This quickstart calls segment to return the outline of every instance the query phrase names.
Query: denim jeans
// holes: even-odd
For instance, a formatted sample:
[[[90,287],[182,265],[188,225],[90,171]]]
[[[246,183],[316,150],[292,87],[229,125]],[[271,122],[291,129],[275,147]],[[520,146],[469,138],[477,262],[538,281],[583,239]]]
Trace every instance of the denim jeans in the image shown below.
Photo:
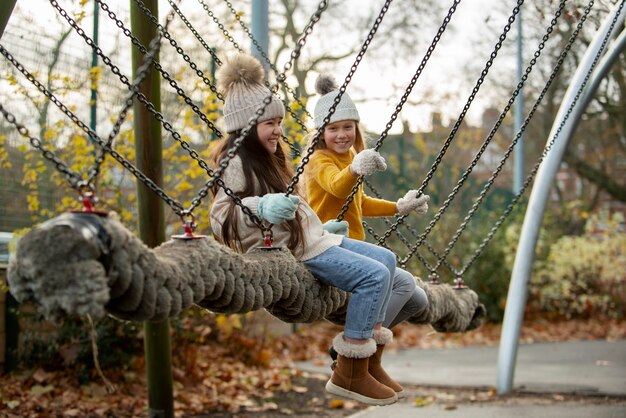
[[[392,289],[392,278],[395,272],[396,260],[394,253],[384,248],[369,243],[344,237],[340,246],[330,248],[321,254],[303,262],[308,269],[322,282],[341,289],[352,294],[348,307],[344,331],[344,335],[351,338],[361,339],[370,338],[375,324],[384,320],[387,307]]]
[[[407,271],[397,267],[395,273],[392,284],[392,292],[387,309],[383,326],[390,328],[418,313],[428,307],[428,300],[425,291],[421,288],[417,286],[413,275]]]

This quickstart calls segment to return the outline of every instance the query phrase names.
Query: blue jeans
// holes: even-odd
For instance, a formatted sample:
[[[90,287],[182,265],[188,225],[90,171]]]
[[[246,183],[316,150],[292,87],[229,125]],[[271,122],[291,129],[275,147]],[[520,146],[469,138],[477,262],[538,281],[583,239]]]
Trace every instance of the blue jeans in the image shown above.
[[[344,335],[351,338],[361,339],[370,338],[374,327],[376,323],[383,322],[392,290],[392,278],[395,274],[396,260],[394,253],[384,248],[369,243],[348,238],[343,238],[341,245],[329,249],[317,256],[304,262],[308,269],[322,282],[341,289],[352,294],[347,311],[344,331]]]

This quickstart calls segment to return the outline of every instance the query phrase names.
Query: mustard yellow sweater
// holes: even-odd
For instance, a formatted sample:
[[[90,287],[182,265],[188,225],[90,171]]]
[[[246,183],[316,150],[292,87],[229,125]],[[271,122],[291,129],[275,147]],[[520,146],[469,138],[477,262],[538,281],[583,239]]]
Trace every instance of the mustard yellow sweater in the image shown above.
[[[306,197],[307,201],[323,222],[336,218],[355,184],[358,177],[350,174],[349,167],[356,153],[352,148],[348,154],[338,154],[328,149],[324,150],[316,150],[305,167]],[[396,213],[396,203],[389,201],[370,197],[364,194],[361,185],[344,217],[349,224],[349,237],[362,241],[365,237],[362,221],[362,217],[391,216]]]

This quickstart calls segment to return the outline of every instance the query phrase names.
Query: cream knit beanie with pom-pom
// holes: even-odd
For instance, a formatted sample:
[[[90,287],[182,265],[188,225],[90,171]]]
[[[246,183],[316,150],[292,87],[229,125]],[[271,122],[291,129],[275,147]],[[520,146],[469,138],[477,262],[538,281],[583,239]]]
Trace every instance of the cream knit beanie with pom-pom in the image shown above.
[[[251,55],[243,54],[237,54],[227,60],[218,71],[217,76],[219,86],[225,95],[225,102],[223,110],[225,128],[228,133],[233,132],[246,127],[250,119],[255,118],[257,109],[264,106],[263,100],[270,95],[270,91],[263,83],[265,72],[259,61]],[[257,123],[277,117],[284,117],[285,113],[284,105],[276,96],[272,95],[271,102],[266,106],[262,115],[258,118]]]
[[[323,125],[324,119],[328,114],[330,109],[339,93],[339,90],[334,79],[328,75],[320,75],[317,79],[315,85],[316,92],[321,95],[314,109],[314,117],[315,127],[319,128]],[[358,122],[360,119],[359,114],[354,103],[348,94],[344,92],[329,121],[329,123],[346,120],[353,120]]]

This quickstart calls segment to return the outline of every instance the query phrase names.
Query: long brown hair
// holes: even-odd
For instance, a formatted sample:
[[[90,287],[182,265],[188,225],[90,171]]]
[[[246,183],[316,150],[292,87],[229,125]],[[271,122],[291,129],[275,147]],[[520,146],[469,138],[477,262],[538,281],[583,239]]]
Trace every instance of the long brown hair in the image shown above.
[[[269,193],[286,193],[287,187],[290,182],[294,172],[290,166],[280,141],[274,154],[269,153],[259,139],[256,126],[247,133],[237,153],[243,162],[242,166],[245,185],[243,190],[234,194],[240,198],[252,196],[262,196]],[[215,238],[237,251],[241,251],[238,227],[235,214],[235,203],[232,202],[227,216],[223,223],[221,230],[221,235]],[[282,223],[291,235],[287,245],[292,252],[299,254],[303,252],[304,236],[300,214],[296,212],[296,219]],[[242,130],[238,130],[227,135],[218,146],[213,156],[214,164],[219,164],[240,134]],[[217,193],[218,186],[214,185],[212,190],[214,197]],[[293,194],[298,195],[297,185]],[[258,179],[258,185],[254,180]]]

